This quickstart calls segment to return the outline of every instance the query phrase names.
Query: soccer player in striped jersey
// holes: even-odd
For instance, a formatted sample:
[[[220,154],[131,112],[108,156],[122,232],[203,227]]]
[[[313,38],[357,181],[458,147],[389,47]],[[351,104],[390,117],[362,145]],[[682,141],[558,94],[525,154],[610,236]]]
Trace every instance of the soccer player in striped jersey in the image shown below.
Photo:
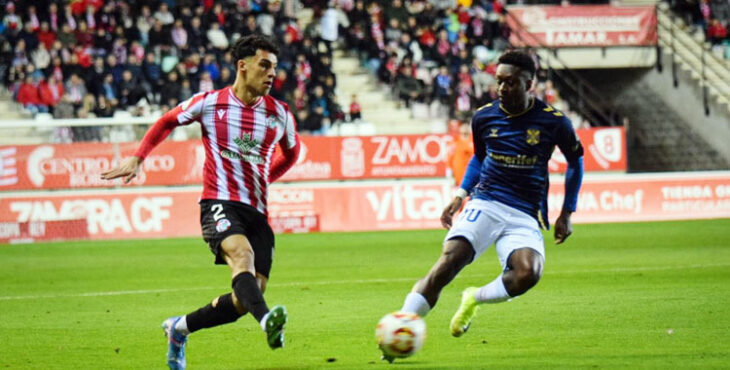
[[[402,310],[424,316],[434,307],[442,290],[463,268],[481,255],[491,244],[495,243],[497,255],[503,271],[495,280],[481,287],[468,288],[463,292],[461,305],[453,317],[450,326],[451,334],[458,337],[466,332],[479,305],[486,303],[498,303],[523,294],[537,283],[542,274],[544,261],[544,243],[540,228],[547,228],[548,162],[555,147],[558,146],[568,162],[564,202],[555,226],[555,243],[562,243],[572,232],[570,217],[575,210],[583,171],[583,149],[569,120],[560,112],[528,94],[536,72],[534,62],[527,54],[517,51],[509,51],[500,56],[496,76],[499,89],[499,100],[478,108],[472,120],[472,127],[475,155],[470,162],[457,195],[444,211],[441,220],[444,227],[450,229],[445,238],[442,255],[425,277],[416,283],[411,293],[407,295]],[[452,217],[470,192],[471,198],[452,227]]]
[[[296,161],[300,147],[294,118],[287,105],[268,95],[276,72],[278,48],[271,40],[263,36],[253,35],[238,39],[231,51],[236,61],[237,74],[233,85],[219,90],[199,93],[163,115],[147,132],[134,156],[127,158],[117,167],[101,175],[103,179],[123,178],[127,183],[136,176],[145,157],[177,127],[200,121],[205,154],[203,193],[200,199],[202,234],[215,258],[215,264],[226,264],[230,267],[232,279],[232,292],[217,297],[209,304],[184,316],[171,317],[163,322],[163,328],[168,339],[168,364],[171,369],[185,369],[185,345],[189,334],[198,330],[233,322],[246,313],[251,313],[266,334],[268,345],[273,349],[283,347],[287,313],[284,306],[277,305],[269,309],[263,297],[273,258],[274,236],[267,219],[267,192],[269,184],[283,175]],[[282,149],[282,154],[272,160],[277,143]]]

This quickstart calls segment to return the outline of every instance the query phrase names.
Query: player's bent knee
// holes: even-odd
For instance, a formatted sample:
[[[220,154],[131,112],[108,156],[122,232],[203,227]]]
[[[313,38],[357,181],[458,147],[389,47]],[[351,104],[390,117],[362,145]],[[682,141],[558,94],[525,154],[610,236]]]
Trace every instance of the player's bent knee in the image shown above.
[[[518,284],[528,289],[532,287],[537,284],[540,279],[541,275],[534,269],[525,269],[516,272],[516,279],[518,280]]]
[[[535,268],[532,266],[523,266],[523,267],[514,269],[509,272],[507,276],[510,281],[508,282],[507,287],[508,294],[513,297],[518,296],[523,294],[533,287],[539,282],[541,275],[540,269]]]
[[[442,259],[448,264],[459,269],[469,264],[474,259],[474,250],[469,241],[461,237],[457,237],[446,242],[443,249],[442,255]]]

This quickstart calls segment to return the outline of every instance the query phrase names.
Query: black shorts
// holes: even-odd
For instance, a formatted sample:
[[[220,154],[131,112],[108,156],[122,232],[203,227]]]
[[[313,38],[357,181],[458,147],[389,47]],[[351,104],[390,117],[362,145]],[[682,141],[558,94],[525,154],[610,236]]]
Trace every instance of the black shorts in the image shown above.
[[[274,246],[274,235],[266,216],[251,206],[240,202],[216,200],[200,200],[201,210],[201,223],[203,238],[208,244],[211,251],[215,256],[215,264],[226,264],[221,247],[221,243],[226,237],[236,234],[244,235],[252,246],[254,254],[254,263],[256,272],[268,278],[272,263]]]

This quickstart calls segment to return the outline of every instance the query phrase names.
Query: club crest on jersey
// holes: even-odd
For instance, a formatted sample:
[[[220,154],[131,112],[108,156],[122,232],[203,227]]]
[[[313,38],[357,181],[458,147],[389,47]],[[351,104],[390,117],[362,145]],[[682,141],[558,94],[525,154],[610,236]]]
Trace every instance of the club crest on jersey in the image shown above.
[[[536,129],[527,129],[527,135],[526,142],[530,145],[535,145],[539,143],[540,130]]]
[[[266,118],[266,123],[267,127],[274,129],[278,124],[281,124],[281,121],[275,115],[271,115]]]
[[[231,225],[231,223],[228,219],[224,218],[222,219],[220,219],[216,224],[216,231],[220,233],[225,231],[229,229]]]

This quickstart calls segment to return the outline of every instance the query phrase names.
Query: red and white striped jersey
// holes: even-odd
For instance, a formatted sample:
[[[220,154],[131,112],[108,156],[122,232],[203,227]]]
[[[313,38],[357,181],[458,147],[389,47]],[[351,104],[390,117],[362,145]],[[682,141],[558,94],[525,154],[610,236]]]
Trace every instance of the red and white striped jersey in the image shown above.
[[[201,124],[203,142],[206,154],[203,177],[203,191],[201,199],[237,201],[248,204],[266,215],[267,192],[269,181],[279,177],[293,164],[298,153],[298,139],[295,120],[287,105],[267,95],[260,98],[253,106],[248,106],[236,97],[231,87],[219,90],[200,93],[195,95],[167,113],[158,122],[161,126],[186,125],[199,120]],[[277,143],[281,143],[285,155],[293,153],[293,159],[282,168],[272,169],[282,173],[270,174],[273,154]],[[139,150],[142,158],[150,151],[143,149],[148,141],[146,136]]]

